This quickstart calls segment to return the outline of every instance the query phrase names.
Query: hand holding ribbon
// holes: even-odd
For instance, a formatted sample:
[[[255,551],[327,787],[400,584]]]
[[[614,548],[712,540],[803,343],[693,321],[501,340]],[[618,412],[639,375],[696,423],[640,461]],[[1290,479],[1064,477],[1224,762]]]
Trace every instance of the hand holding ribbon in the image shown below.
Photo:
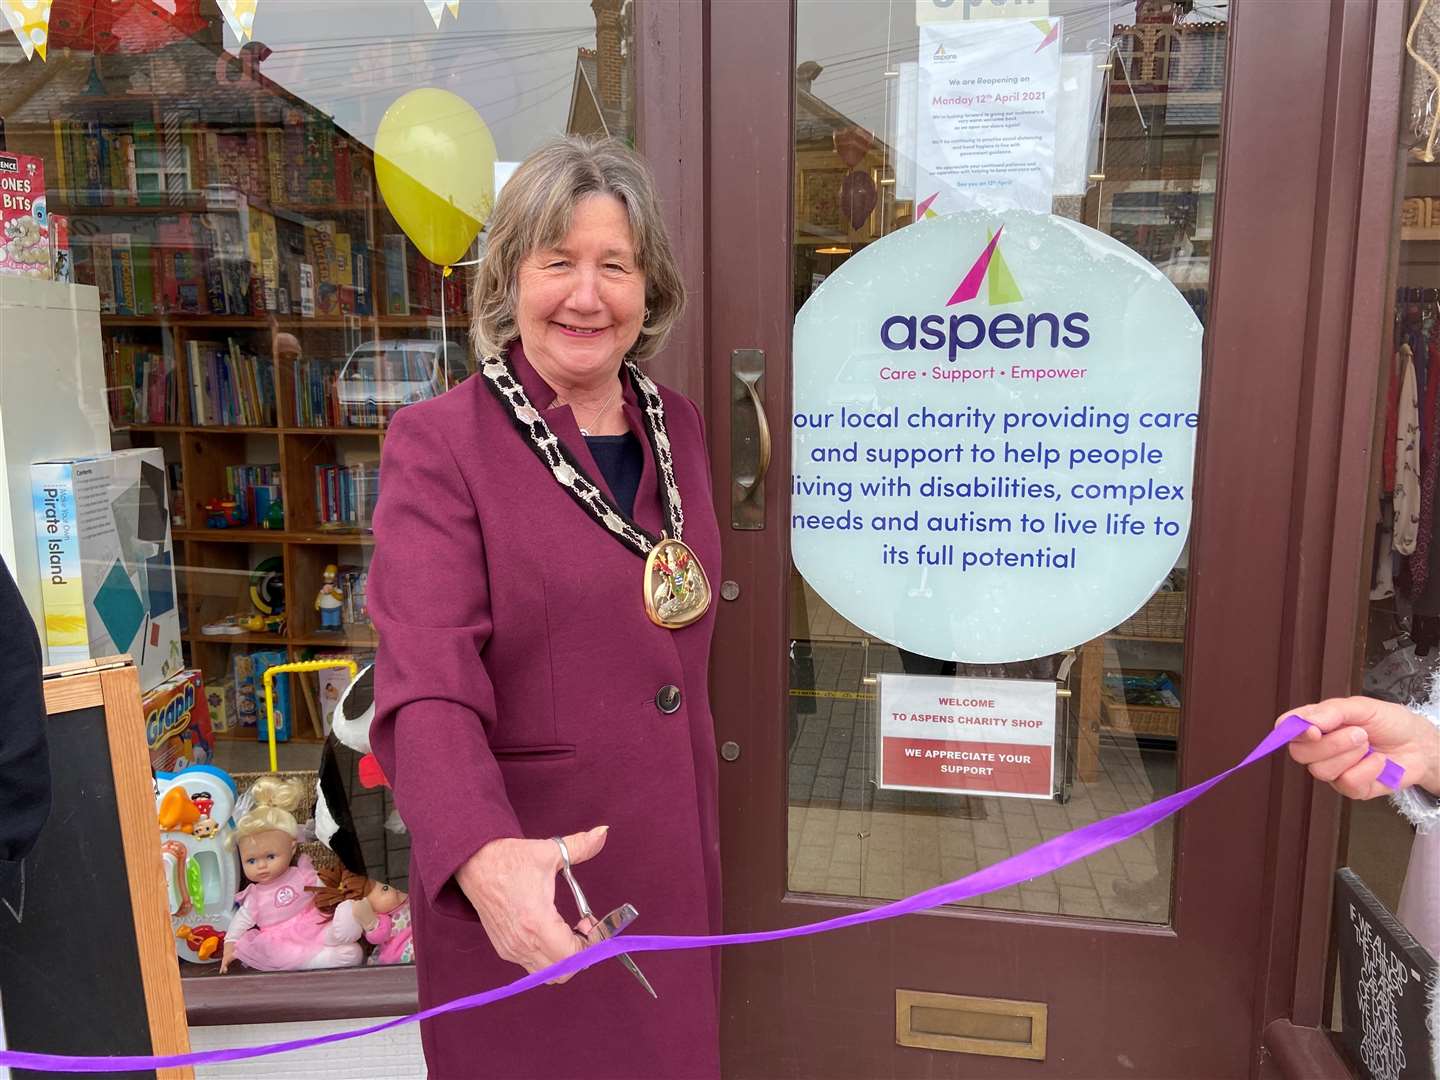
[[[1329,784],[1339,793],[1353,799],[1368,800],[1414,784],[1440,795],[1440,730],[1413,712],[1397,704],[1364,697],[1333,698],[1294,710],[1276,720],[1277,729],[1293,715],[1309,722],[1289,747],[1291,758],[1307,767],[1313,778]]]

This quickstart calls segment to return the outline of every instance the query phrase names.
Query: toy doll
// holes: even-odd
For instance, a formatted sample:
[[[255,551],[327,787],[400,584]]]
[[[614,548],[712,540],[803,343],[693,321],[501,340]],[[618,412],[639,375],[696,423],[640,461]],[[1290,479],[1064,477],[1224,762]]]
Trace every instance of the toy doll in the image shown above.
[[[337,905],[329,916],[317,908],[308,887],[320,885],[320,878],[307,855],[295,859],[299,826],[294,816],[305,790],[301,782],[267,775],[258,779],[249,791],[255,806],[237,822],[233,833],[243,874],[251,884],[236,895],[238,907],[230,923],[219,972],[224,973],[235,958],[250,968],[263,971],[292,970],[354,966],[363,962],[363,950],[358,941],[363,931],[352,915],[354,904]]]
[[[338,570],[335,564],[328,564],[323,571],[323,582],[318,592],[315,602],[315,608],[320,614],[320,630],[328,631],[341,629],[342,621],[342,610],[345,599],[345,592],[336,582]]]
[[[393,887],[347,870],[320,870],[319,876],[325,885],[309,889],[315,896],[315,906],[323,911],[334,910],[338,916],[346,901],[353,902],[349,915],[361,928],[367,941],[377,947],[368,960],[370,964],[400,964],[412,962],[414,957],[410,908],[407,894]]]

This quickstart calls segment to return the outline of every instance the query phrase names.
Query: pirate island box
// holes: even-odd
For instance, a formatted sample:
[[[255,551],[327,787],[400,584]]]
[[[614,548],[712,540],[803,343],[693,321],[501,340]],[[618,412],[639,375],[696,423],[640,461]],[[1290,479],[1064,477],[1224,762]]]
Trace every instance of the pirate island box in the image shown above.
[[[163,452],[158,447],[109,452],[89,457],[42,462],[31,465],[32,502],[40,567],[45,639],[51,665],[128,653],[139,669],[142,692],[155,687],[183,668]]]
[[[0,152],[0,273],[47,279],[52,277],[50,238],[46,217],[43,161],[40,157]]]

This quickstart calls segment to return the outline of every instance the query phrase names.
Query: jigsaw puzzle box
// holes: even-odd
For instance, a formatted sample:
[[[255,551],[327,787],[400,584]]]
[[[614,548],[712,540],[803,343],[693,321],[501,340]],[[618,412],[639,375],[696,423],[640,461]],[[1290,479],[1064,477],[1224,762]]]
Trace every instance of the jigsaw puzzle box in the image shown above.
[[[150,690],[183,667],[163,452],[158,447],[110,452],[88,457],[37,463],[31,466],[32,502],[36,528],[46,640],[51,665],[129,653],[139,669],[142,692]]]

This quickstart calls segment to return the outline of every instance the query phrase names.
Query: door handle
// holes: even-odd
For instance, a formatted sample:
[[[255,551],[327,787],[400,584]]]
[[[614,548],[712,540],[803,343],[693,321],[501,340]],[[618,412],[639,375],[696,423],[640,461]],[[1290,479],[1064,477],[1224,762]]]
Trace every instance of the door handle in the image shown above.
[[[772,440],[760,392],[760,383],[765,373],[765,352],[758,349],[735,349],[731,355],[732,387],[731,422],[732,529],[759,530],[764,528],[764,480],[771,462]]]

